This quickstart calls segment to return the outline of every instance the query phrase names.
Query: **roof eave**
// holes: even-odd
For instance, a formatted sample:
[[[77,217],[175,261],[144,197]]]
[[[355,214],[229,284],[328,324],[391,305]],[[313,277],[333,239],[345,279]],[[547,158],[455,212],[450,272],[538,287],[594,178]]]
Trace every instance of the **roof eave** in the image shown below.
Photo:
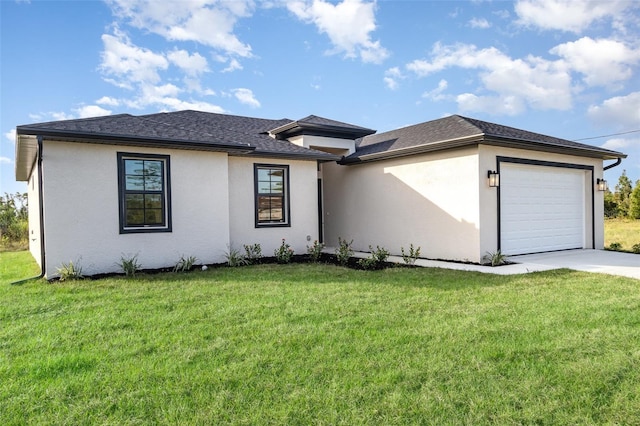
[[[598,158],[604,160],[623,158],[627,158],[626,154],[614,151],[606,150],[595,147],[591,148],[587,147],[577,147],[530,140],[518,139],[489,135],[487,135],[483,143],[489,145],[515,148],[569,155],[575,155],[592,158]]]
[[[28,181],[31,175],[37,156],[37,138],[33,136],[20,135],[16,135],[15,158],[15,166],[14,170],[16,181]]]
[[[231,152],[251,152],[256,149],[249,144],[243,143],[225,143],[221,142],[205,143],[196,141],[175,139],[147,137],[121,135],[105,133],[79,132],[72,132],[49,129],[30,128],[27,126],[19,126],[17,129],[17,136],[41,136],[49,140],[57,140],[69,142],[107,144],[130,146],[195,150],[208,151]]]
[[[408,156],[413,155],[446,150],[481,144],[483,134],[475,135],[458,138],[427,144],[369,154],[360,156],[346,157],[337,162],[342,165],[353,165],[368,162],[377,161]]]
[[[278,128],[274,129],[269,132],[271,135],[279,139],[284,139],[301,135],[327,136],[354,140],[369,135],[373,134],[377,131],[370,129],[363,129],[347,128],[323,124],[308,123],[292,122]]]
[[[343,157],[326,153],[319,154],[311,153],[297,153],[287,152],[269,151],[257,149],[249,153],[230,153],[230,155],[238,156],[265,157],[298,160],[304,160],[325,162],[338,161]]]

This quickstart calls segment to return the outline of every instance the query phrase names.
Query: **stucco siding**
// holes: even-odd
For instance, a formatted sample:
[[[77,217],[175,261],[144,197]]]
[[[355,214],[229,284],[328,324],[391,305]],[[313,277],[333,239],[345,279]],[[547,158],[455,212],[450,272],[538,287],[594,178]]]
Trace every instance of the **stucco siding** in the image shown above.
[[[421,247],[421,257],[476,262],[480,262],[479,239],[479,177],[477,149],[470,149],[428,154],[343,167],[332,163],[323,164],[325,214],[325,235],[328,246],[337,246],[338,237],[349,240],[353,239],[353,249],[367,251],[369,246],[381,245],[394,254],[400,254],[401,247],[408,248],[410,244]]]
[[[228,178],[226,154],[178,150],[166,150],[46,141],[44,145],[44,198],[46,245],[46,276],[50,278],[56,276],[56,270],[63,262],[78,261],[86,274],[117,272],[121,269],[117,265],[122,256],[138,255],[138,262],[145,268],[157,268],[173,266],[181,256],[196,256],[198,263],[215,263],[224,261],[224,252],[229,241]],[[117,152],[170,155],[172,232],[119,234]]]
[[[27,184],[28,209],[29,243],[29,250],[39,266],[41,266],[41,251],[40,212],[39,187],[39,173],[37,165],[34,166]]]
[[[584,239],[586,248],[602,249],[604,245],[604,193],[599,191],[595,190],[595,179],[603,177],[603,167],[601,159],[517,149],[505,148],[486,145],[480,145],[479,150],[480,172],[486,177],[480,180],[480,184],[481,248],[483,252],[492,252],[497,250],[498,238],[498,222],[497,189],[488,187],[486,176],[487,170],[497,170],[497,156],[545,162],[560,163],[593,167],[593,176],[590,171],[584,170],[584,191],[585,209],[584,213],[585,229]]]
[[[274,250],[280,246],[283,237],[294,250],[296,254],[305,254],[307,245],[312,244],[318,237],[317,176],[317,163],[313,161],[302,161],[281,159],[229,157],[229,187],[230,233],[231,247],[243,251],[243,245],[260,243],[264,256],[273,256]],[[284,227],[255,227],[254,164],[289,165],[290,226]]]

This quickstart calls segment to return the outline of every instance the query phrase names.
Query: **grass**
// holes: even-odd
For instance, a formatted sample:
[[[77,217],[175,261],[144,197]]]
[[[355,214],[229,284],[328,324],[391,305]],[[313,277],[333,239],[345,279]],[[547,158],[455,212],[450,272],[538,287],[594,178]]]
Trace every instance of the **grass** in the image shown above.
[[[604,243],[605,247],[609,247],[613,243],[620,243],[623,251],[632,251],[632,247],[636,244],[640,244],[640,220],[628,219],[605,219],[605,230]]]
[[[52,283],[36,281],[10,286],[9,281],[34,273],[27,254],[1,253],[0,300],[0,424],[384,424],[640,424],[640,282],[632,279],[562,270],[516,276],[500,276],[436,269],[396,268],[370,272],[319,264],[263,265],[238,268],[216,268],[184,274],[171,273]]]

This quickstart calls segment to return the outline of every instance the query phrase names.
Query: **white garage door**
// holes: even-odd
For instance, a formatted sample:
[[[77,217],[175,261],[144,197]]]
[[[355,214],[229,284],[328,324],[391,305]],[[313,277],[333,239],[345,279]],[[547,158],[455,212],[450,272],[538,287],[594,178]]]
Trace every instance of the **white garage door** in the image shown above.
[[[501,252],[510,255],[543,252],[584,247],[585,223],[585,201],[584,196],[585,174],[584,170],[521,164],[503,162],[500,166],[500,218]]]

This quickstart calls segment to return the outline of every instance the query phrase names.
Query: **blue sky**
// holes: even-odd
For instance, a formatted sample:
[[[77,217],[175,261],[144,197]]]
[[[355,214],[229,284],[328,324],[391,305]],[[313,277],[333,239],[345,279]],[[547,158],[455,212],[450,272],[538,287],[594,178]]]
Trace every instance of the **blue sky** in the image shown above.
[[[508,1],[416,1],[314,0],[228,1],[202,0],[151,1],[135,0],[77,1],[0,1],[0,193],[26,190],[26,184],[14,182],[15,127],[22,124],[121,113],[139,114],[186,109],[192,109],[276,119],[298,119],[314,114],[383,131],[456,113],[573,140],[613,149],[630,155],[622,164],[604,174],[612,188],[624,168],[633,181],[640,179],[640,1],[531,0]]]

